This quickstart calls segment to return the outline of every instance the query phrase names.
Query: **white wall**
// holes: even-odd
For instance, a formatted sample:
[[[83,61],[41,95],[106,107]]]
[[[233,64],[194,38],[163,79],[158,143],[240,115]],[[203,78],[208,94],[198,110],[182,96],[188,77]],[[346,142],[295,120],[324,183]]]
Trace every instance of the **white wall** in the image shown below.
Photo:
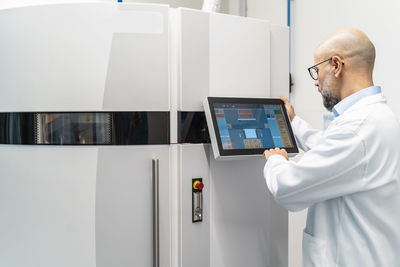
[[[300,1],[292,1],[292,12],[293,54],[292,61],[294,84],[294,88],[292,96],[292,101],[297,113],[316,127],[321,128],[323,124],[322,115],[325,111],[322,105],[321,97],[308,74],[307,68],[313,64],[313,51],[321,40],[334,31],[343,27],[355,27],[364,31],[370,38],[375,45],[377,54],[374,75],[374,81],[376,85],[381,85],[383,92],[388,98],[388,102],[392,109],[400,116],[400,93],[398,89],[398,65],[400,61],[400,36],[399,32],[400,22],[398,15],[400,8],[400,2],[391,0],[374,1],[356,0],[351,1],[343,0],[330,1],[310,0],[302,0]]]

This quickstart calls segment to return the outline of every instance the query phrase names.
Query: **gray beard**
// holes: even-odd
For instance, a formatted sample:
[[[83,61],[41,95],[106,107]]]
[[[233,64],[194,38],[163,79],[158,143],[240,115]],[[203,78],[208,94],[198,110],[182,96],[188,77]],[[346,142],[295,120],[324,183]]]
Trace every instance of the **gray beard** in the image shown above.
[[[338,98],[332,94],[326,91],[327,90],[322,90],[321,94],[323,99],[323,104],[325,108],[329,111],[332,111],[333,107],[338,103],[340,102],[339,98]]]

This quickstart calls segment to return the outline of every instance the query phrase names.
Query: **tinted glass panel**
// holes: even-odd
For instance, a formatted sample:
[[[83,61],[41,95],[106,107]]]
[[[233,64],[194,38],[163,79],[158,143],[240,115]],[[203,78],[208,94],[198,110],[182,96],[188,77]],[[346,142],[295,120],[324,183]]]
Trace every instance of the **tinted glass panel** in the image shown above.
[[[34,129],[35,127],[34,117],[34,113],[0,113],[0,144],[31,144],[35,143]]]
[[[204,112],[184,112],[178,111],[178,143],[210,143],[210,139],[206,121],[205,114]]]
[[[113,143],[121,145],[130,145],[153,144],[170,144],[170,119],[169,112],[121,112],[113,114]]]
[[[0,144],[29,144],[52,145],[134,145],[157,144],[170,144],[169,121],[169,112],[58,112],[50,112],[44,113],[0,113]]]
[[[80,144],[84,145],[111,144],[112,114],[108,113],[36,113],[36,140],[37,144],[58,144],[63,145]]]

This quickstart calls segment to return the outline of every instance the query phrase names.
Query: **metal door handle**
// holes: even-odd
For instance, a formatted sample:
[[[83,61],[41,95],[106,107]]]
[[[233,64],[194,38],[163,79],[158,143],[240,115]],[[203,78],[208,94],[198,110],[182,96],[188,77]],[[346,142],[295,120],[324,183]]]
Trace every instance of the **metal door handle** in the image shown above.
[[[153,159],[152,162],[152,170],[153,198],[153,266],[155,267],[159,267],[159,159]]]

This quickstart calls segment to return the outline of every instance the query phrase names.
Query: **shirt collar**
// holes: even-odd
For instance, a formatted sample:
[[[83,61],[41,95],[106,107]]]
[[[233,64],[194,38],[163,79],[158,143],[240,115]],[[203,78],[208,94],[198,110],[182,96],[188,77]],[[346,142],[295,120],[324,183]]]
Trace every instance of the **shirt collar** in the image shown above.
[[[342,114],[349,108],[357,102],[362,99],[366,97],[381,93],[381,87],[379,86],[373,86],[366,88],[359,91],[345,98],[333,107],[332,111],[335,117],[337,117]]]

